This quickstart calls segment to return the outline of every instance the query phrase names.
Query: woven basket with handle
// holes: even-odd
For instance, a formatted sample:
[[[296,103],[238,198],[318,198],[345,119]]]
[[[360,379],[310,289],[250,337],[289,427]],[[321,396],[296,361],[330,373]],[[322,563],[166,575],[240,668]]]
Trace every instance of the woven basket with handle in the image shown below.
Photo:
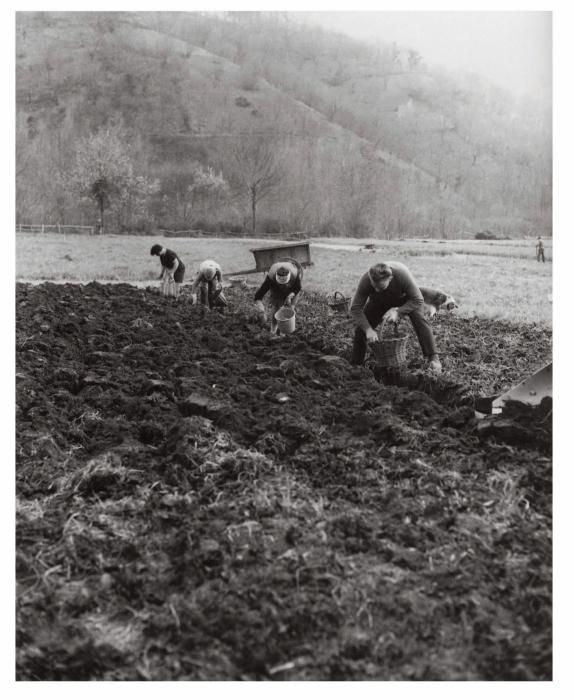
[[[336,311],[341,312],[346,312],[349,310],[350,298],[346,297],[340,292],[336,291],[333,296],[329,303],[330,308]]]
[[[406,361],[406,353],[408,344],[409,336],[404,325],[401,326],[400,322],[395,324],[383,320],[379,332],[379,341],[371,345],[371,349],[377,365],[383,368],[400,368]],[[390,330],[389,326],[394,326],[394,329]]]

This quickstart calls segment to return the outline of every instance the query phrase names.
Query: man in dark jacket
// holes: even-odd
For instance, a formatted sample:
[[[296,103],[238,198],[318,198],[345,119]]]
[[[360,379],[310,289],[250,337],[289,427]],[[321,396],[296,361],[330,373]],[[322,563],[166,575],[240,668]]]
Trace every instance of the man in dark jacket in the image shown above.
[[[271,308],[271,332],[274,336],[278,330],[275,314],[279,308],[285,305],[295,307],[302,288],[302,266],[294,260],[283,260],[275,263],[270,267],[263,282],[255,294],[254,299],[257,307],[265,317],[266,313],[262,300],[269,291],[269,300]]]
[[[184,278],[185,267],[182,261],[175,252],[158,244],[152,246],[150,253],[153,256],[159,256],[162,267],[162,271],[159,278],[163,282],[175,282],[175,297],[179,297],[179,287]]]
[[[404,315],[408,316],[414,328],[424,356],[429,361],[429,368],[436,372],[440,372],[442,368],[435,343],[433,332],[423,313],[423,298],[417,283],[408,269],[404,264],[396,262],[375,264],[364,274],[359,283],[350,307],[350,313],[356,325],[351,361],[352,364],[362,364],[365,358],[367,343],[377,342],[379,338],[375,329],[384,319],[390,322],[396,322]]]

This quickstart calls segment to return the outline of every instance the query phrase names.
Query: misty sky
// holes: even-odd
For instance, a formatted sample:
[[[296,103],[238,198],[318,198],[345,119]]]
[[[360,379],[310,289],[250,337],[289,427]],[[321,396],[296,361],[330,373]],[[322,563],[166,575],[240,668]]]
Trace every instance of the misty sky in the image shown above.
[[[337,6],[337,0],[318,4],[322,11],[299,11],[306,3],[269,0],[265,3],[254,3],[258,9],[287,10],[299,19],[319,24],[325,28],[345,33],[358,39],[383,41],[418,50],[428,66],[439,65],[449,70],[476,73],[519,96],[526,95],[550,102],[552,98],[552,13],[548,11],[441,11],[437,10],[383,11],[357,10],[323,11],[324,6],[332,8]],[[193,0],[173,0],[166,9],[190,11],[207,8]],[[145,0],[129,1],[122,3],[122,9],[131,10],[159,9],[156,3],[149,3]],[[228,0],[224,5],[227,9],[246,10],[255,8],[244,0]],[[60,8],[66,10],[95,9],[87,0],[76,0],[69,6]],[[113,4],[99,2],[97,9],[117,9]]]
[[[452,70],[476,73],[517,95],[528,95],[550,101],[552,77],[552,16],[551,12],[490,12],[462,11],[441,11],[375,12],[371,11],[297,12],[298,18],[362,39],[378,39],[413,48],[420,52],[428,66],[436,64]]]

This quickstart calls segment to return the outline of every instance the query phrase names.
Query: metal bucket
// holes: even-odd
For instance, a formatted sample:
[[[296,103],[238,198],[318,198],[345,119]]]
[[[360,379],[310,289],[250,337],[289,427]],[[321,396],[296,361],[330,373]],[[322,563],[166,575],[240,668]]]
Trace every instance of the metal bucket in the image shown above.
[[[280,333],[285,334],[293,333],[295,329],[295,321],[296,315],[294,309],[287,306],[283,306],[275,313],[274,317],[277,322]]]

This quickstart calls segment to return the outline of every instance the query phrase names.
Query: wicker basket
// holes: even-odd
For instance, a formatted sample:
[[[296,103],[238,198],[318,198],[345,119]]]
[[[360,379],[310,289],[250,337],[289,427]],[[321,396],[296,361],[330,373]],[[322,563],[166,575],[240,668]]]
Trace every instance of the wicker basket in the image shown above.
[[[409,336],[404,326],[399,329],[399,323],[394,324],[394,335],[384,333],[389,324],[383,321],[379,333],[379,342],[371,344],[371,349],[377,365],[382,368],[400,368],[406,361],[406,353],[408,344]]]
[[[230,277],[229,280],[231,287],[238,288],[246,288],[247,286],[246,278],[244,277]]]
[[[340,292],[336,291],[333,296],[329,302],[329,307],[338,312],[348,312],[350,302],[350,298],[346,297]]]

